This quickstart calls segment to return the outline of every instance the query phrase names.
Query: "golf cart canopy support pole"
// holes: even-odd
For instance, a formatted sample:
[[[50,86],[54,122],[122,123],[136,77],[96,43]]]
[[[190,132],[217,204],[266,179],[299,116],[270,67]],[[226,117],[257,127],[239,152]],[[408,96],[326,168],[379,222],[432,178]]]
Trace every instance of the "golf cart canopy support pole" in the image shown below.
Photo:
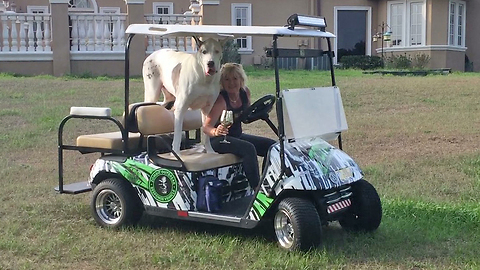
[[[129,66],[130,68],[129,54],[131,42],[135,34],[129,34],[129,35],[126,42],[125,49],[125,81],[124,102],[124,119],[128,119],[129,109],[129,77],[130,79]],[[124,124],[125,130],[127,133],[126,139],[124,142],[124,150],[126,151],[128,148],[128,136],[129,126],[128,128],[129,121],[124,120]]]
[[[332,82],[332,86],[336,86],[336,82],[335,78],[333,62],[333,52],[332,50],[330,38],[326,38],[328,49],[328,53],[330,68],[331,78]],[[338,139],[338,145],[340,150],[343,150],[343,145],[342,141],[341,132],[338,136],[337,141]]]
[[[328,49],[328,53],[330,68],[332,84],[332,86],[336,86],[335,76],[334,72],[333,61],[333,55],[330,38],[326,38]]]
[[[284,126],[283,111],[282,98],[280,94],[280,82],[279,78],[278,57],[278,45],[277,43],[278,39],[278,35],[273,35],[273,61],[275,72],[276,96],[276,110],[278,121],[278,133],[280,148],[280,152],[281,170],[278,181],[282,178],[285,173],[286,168],[285,164],[284,153],[284,143],[285,135]],[[274,192],[275,185],[274,185],[271,192]],[[275,182],[278,183],[279,181]]]

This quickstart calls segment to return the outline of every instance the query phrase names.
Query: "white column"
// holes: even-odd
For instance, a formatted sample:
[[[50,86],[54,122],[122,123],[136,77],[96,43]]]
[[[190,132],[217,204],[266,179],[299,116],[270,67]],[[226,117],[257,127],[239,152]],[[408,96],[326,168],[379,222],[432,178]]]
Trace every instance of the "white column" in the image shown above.
[[[50,47],[51,41],[50,23],[50,16],[44,16],[45,27],[44,32],[44,37],[45,45],[44,50],[47,51],[51,51],[51,45]]]
[[[35,49],[34,36],[33,21],[33,17],[31,16],[27,16],[28,30],[28,45],[27,50],[30,51],[34,51]]]
[[[112,21],[106,16],[104,16],[102,20],[103,24],[103,30],[104,46],[104,50],[109,51],[113,50],[112,49],[112,42],[111,40],[112,34],[110,30],[109,26]],[[115,27],[115,25],[116,24],[112,23],[112,27]]]
[[[36,44],[35,50],[38,51],[44,51],[43,37],[42,32],[41,26],[43,21],[40,19],[43,17],[39,16],[34,16],[34,22],[36,25],[36,32],[35,34],[36,40],[33,40],[36,42],[35,46]]]
[[[79,51],[79,46],[78,48],[79,43],[79,39],[78,24],[78,17],[72,15],[71,17],[72,27],[71,36],[72,42],[71,51]]]
[[[17,42],[18,37],[17,30],[16,17],[14,16],[9,16],[9,18],[11,22],[11,37],[12,43],[11,41],[12,48],[11,46],[11,51],[18,51],[18,40]]]
[[[78,28],[79,46],[79,51],[86,51],[86,21],[84,17],[85,16],[79,16],[78,19]]]
[[[87,41],[87,51],[95,51],[95,42],[94,23],[94,17],[92,16],[86,16],[86,25],[88,27],[87,32],[86,43]]]
[[[102,28],[103,20],[102,18],[97,16],[98,17],[94,18],[95,30],[95,51],[102,51],[104,50],[103,41],[103,30]]]
[[[2,51],[10,51],[9,44],[9,39],[8,41],[9,33],[9,29],[7,23],[7,16],[0,16],[0,18],[2,21],[2,32],[3,42]]]
[[[25,51],[27,50],[26,45],[26,40],[27,36],[26,31],[27,31],[26,26],[28,26],[28,23],[26,23],[25,16],[20,16],[20,14],[17,18],[17,19],[20,23],[20,29],[19,27],[20,35],[20,51],[24,52]]]

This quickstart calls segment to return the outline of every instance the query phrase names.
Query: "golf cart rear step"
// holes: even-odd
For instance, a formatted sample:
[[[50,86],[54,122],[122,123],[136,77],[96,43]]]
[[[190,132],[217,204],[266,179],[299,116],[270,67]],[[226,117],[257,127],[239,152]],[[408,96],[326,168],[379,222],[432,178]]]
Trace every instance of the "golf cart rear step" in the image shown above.
[[[62,192],[58,186],[55,189],[55,191],[57,191],[61,193],[72,194],[78,194],[88,192],[92,190],[90,185],[89,185],[87,181],[83,181],[85,182],[80,182],[64,185],[63,184],[63,188]]]

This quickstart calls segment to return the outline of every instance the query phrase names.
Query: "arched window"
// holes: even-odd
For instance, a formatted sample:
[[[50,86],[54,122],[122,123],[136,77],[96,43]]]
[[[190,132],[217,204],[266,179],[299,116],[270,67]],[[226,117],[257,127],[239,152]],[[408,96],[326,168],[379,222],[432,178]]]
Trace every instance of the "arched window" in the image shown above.
[[[95,0],[69,0],[68,6],[71,11],[91,12],[97,12],[97,4]]]

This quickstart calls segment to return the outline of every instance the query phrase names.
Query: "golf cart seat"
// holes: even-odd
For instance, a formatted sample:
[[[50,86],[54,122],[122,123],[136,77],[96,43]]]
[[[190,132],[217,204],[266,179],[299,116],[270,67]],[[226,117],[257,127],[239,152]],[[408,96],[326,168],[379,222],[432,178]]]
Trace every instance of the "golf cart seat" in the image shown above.
[[[159,146],[163,145],[169,148],[171,143],[158,135],[171,133],[174,129],[174,117],[173,112],[168,110],[163,106],[156,104],[150,104],[138,107],[135,112],[136,114],[136,123],[139,131],[143,136],[157,135],[148,137],[148,144],[147,149],[149,156],[156,165],[169,168],[180,169],[187,171],[202,171],[221,167],[242,162],[240,158],[232,154],[205,153],[203,147],[199,147],[181,150],[180,152],[173,155],[171,152],[163,153],[158,153]],[[199,110],[188,110],[183,121],[183,131],[200,129],[202,126],[202,116]]]
[[[149,154],[154,162],[160,166],[187,170],[188,171],[202,171],[210,169],[217,168],[242,162],[240,158],[232,154],[204,153],[202,148],[185,149],[178,152],[176,157],[170,153],[171,140],[166,140],[164,135],[171,134],[174,129],[174,115],[172,111],[168,110],[160,104],[154,103],[135,103],[130,106],[130,112],[126,120],[129,132],[128,145],[129,150],[135,149],[139,150],[145,147],[147,137],[153,135],[147,147]],[[77,148],[86,149],[105,149],[99,152],[119,151],[123,149],[123,143],[122,132],[113,132],[82,135],[77,138]],[[199,110],[188,110],[184,117],[183,126],[183,131],[197,130],[201,128],[202,124],[202,117]],[[83,108],[75,107],[71,109],[71,114],[92,114],[91,109],[99,109],[97,108]]]
[[[154,103],[140,103],[130,104],[128,118],[122,117],[121,123],[123,127],[128,128],[128,147],[126,152],[138,152],[146,149],[146,140],[145,136],[153,134],[160,134],[167,133],[173,122],[173,112],[167,110],[158,104]],[[76,146],[84,150],[81,152],[89,152],[84,149],[94,149],[100,152],[113,152],[125,150],[121,130],[120,131],[112,132],[81,135],[77,137]],[[71,107],[70,115],[75,115],[111,117],[110,108],[75,107]],[[195,130],[198,125],[197,121],[200,121],[201,127],[201,115],[199,120],[196,112],[188,111],[186,115],[184,123],[184,131]],[[152,104],[160,110],[156,115],[143,115],[139,119],[137,112],[138,108]],[[139,131],[139,126],[142,126],[142,131]],[[150,121],[144,119],[151,119]]]

